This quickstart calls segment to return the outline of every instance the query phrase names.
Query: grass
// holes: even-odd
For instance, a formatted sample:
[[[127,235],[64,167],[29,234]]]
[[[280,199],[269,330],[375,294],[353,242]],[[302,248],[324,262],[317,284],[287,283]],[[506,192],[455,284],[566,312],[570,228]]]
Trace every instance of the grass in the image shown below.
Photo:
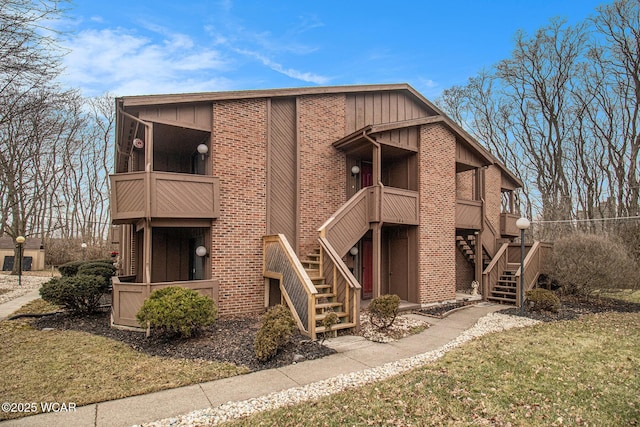
[[[603,290],[598,293],[600,296],[609,298],[622,300],[627,302],[640,303],[640,290],[624,289],[622,290]]]
[[[42,331],[34,329],[28,319],[0,322],[0,361],[2,368],[0,379],[0,394],[5,402],[75,402],[77,406],[183,386],[246,373],[246,368],[224,363],[154,357],[135,351],[125,344],[106,338],[76,331]],[[39,299],[18,311],[23,312],[40,312],[55,311],[57,307],[49,305]],[[0,419],[13,418],[21,414],[0,413]]]
[[[354,425],[517,425],[521,426],[558,425],[593,425],[604,426],[637,425],[640,421],[640,332],[640,313],[608,313],[587,316],[571,321],[540,324],[523,331],[517,329],[485,336],[448,353],[437,362],[390,379],[312,402],[262,413],[230,423],[231,426],[285,426],[308,425],[331,426]]]

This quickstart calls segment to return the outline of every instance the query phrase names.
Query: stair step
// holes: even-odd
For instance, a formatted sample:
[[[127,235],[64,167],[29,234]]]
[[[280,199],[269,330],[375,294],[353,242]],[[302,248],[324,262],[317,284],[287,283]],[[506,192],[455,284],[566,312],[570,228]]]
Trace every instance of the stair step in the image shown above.
[[[304,265],[306,265],[304,264],[311,266],[311,265],[318,266],[320,265],[320,261],[316,260],[304,260],[300,262]]]
[[[341,307],[343,306],[343,304],[339,302],[329,302],[327,303],[320,303],[315,305],[316,310],[322,309],[322,310],[330,308]]]
[[[514,303],[517,301],[514,299],[489,296],[487,299],[489,300],[496,301],[512,303]]]
[[[516,294],[515,292],[505,291],[498,291],[494,290],[491,292],[491,296],[494,297],[501,297],[503,298],[510,297],[508,298],[513,297],[514,300],[516,296]]]
[[[336,294],[332,292],[330,293],[322,293],[318,292],[320,293],[314,294],[315,299],[316,298],[331,298],[336,296]]]
[[[356,327],[356,323],[339,323],[337,324],[332,326],[331,329],[333,331],[344,329],[346,329]],[[316,333],[321,333],[325,332],[326,327],[322,326],[318,326],[317,328],[316,326]]]
[[[514,286],[506,286],[498,284],[494,288],[494,290],[499,291],[505,291],[514,292],[516,291],[516,287]]]
[[[315,320],[318,322],[319,320],[320,322],[329,314],[327,313],[322,313],[324,314],[319,314],[315,316]],[[339,311],[341,312],[334,312],[339,318],[343,318],[348,316],[348,313],[343,311]]]
[[[330,285],[326,284],[322,283],[324,284],[315,284],[316,289],[319,291],[324,290],[330,289],[333,287]]]

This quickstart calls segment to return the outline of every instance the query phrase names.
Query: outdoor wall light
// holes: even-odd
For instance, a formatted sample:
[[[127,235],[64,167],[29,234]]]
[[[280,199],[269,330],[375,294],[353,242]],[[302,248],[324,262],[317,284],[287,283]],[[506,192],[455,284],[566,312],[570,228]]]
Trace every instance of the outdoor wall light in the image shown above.
[[[360,167],[356,165],[354,165],[351,169],[352,176],[358,175],[360,172]]]
[[[206,256],[207,255],[207,251],[206,247],[202,246],[198,246],[195,251],[197,256],[202,257]]]
[[[202,160],[204,160],[205,154],[209,153],[208,152],[208,147],[206,144],[202,143],[197,146],[197,152],[202,155],[201,156]]]
[[[357,254],[358,256],[359,251],[357,247],[355,246],[351,248],[349,252],[351,255],[355,257]]]

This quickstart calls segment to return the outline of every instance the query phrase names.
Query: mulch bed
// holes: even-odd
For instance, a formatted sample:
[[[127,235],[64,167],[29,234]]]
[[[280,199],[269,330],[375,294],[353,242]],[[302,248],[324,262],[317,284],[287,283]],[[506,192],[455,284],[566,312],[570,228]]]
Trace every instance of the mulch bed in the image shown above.
[[[631,313],[640,312],[640,304],[609,298],[592,297],[590,298],[569,296],[559,296],[561,303],[561,307],[557,313],[545,311],[531,311],[527,307],[522,311],[516,307],[500,311],[501,313],[526,317],[546,322],[558,321],[575,319],[582,315],[609,312],[626,312]]]
[[[197,337],[189,339],[168,340],[153,335],[147,339],[143,332],[126,331],[109,327],[110,312],[107,310],[93,315],[77,317],[62,313],[33,320],[34,326],[39,329],[47,328],[81,331],[103,336],[126,343],[136,350],[152,355],[164,357],[208,360],[233,363],[237,365],[243,365],[254,371],[279,367],[294,363],[294,358],[302,360],[317,359],[336,352],[297,332],[289,344],[272,359],[264,363],[257,360],[254,353],[254,340],[261,323],[260,315],[249,315],[220,319],[213,326],[206,329]],[[574,319],[585,314],[607,312],[640,312],[640,304],[605,298],[593,298],[587,299],[568,296],[561,296],[561,308],[558,313],[544,312],[536,312],[526,309],[522,312],[517,308],[509,308],[501,311],[502,313],[527,317],[547,322]],[[423,309],[418,312],[435,317],[444,317],[452,310],[479,302],[477,301],[462,301],[455,303],[443,304]]]
[[[261,316],[255,315],[220,319],[211,327],[205,329],[199,336],[189,339],[168,340],[153,335],[146,339],[144,332],[120,330],[109,326],[110,312],[105,311],[90,315],[76,317],[61,313],[40,318],[34,321],[34,326],[39,329],[48,328],[81,331],[102,336],[126,343],[136,350],[155,356],[207,360],[232,363],[245,366],[254,371],[285,366],[294,363],[294,356],[303,360],[319,359],[336,351],[313,341],[299,333],[295,334],[290,343],[273,358],[263,363],[257,360],[254,353],[254,338],[261,324]]]
[[[421,314],[437,318],[445,318],[448,314],[454,310],[471,305],[477,304],[481,300],[468,301],[457,301],[456,302],[440,304],[421,309],[416,311]]]

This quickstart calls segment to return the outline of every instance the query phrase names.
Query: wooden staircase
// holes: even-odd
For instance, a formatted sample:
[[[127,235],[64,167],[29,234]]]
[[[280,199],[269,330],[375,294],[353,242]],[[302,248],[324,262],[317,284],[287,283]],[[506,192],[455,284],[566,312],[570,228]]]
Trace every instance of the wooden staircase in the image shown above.
[[[464,235],[460,234],[456,236],[456,243],[459,249],[465,257],[469,263],[475,266],[476,238],[475,234],[470,234]],[[487,267],[491,261],[491,257],[485,248],[483,246],[483,269]]]
[[[349,322],[349,313],[342,302],[337,301],[337,291],[332,285],[326,284],[325,278],[322,269],[322,256],[319,248],[307,255],[301,262],[306,272],[318,292],[313,295],[315,299],[315,313],[313,313],[313,317],[315,324],[315,329],[316,333],[325,333],[326,329],[323,322],[329,312],[334,312],[338,316],[339,322],[331,327],[332,331],[357,327],[356,323]]]
[[[517,305],[517,285],[518,287],[517,279],[515,275],[518,268],[519,268],[519,264],[509,264],[507,270],[504,270],[498,279],[497,283],[491,291],[487,299],[493,301],[505,304],[512,304]]]

